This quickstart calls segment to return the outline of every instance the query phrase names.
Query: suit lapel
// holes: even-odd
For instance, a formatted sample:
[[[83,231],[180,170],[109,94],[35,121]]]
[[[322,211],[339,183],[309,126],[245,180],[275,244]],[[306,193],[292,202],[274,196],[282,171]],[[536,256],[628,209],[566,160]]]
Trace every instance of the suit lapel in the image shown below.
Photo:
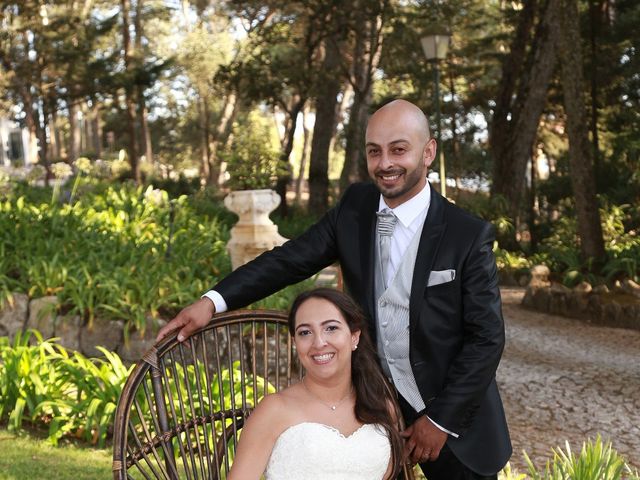
[[[413,331],[418,319],[422,301],[428,278],[433,266],[442,236],[445,230],[444,213],[445,199],[430,186],[431,190],[431,199],[429,209],[423,227],[419,244],[413,273],[410,300],[410,330]]]
[[[369,192],[363,202],[363,208],[358,211],[358,222],[359,226],[358,233],[359,237],[357,242],[361,249],[360,255],[362,278],[366,284],[364,290],[366,297],[367,316],[371,322],[371,331],[374,336],[374,341],[376,332],[375,323],[375,281],[374,277],[375,253],[375,242],[376,212],[378,208],[380,195],[378,190],[374,187]]]

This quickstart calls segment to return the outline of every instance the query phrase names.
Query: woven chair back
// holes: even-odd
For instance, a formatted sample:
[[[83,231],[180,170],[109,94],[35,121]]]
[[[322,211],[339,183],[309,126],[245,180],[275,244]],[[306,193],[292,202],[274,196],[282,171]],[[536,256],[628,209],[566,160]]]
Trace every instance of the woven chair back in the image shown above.
[[[299,379],[301,374],[287,328],[287,317],[281,312],[244,310],[217,315],[212,322],[183,342],[178,342],[175,332],[153,347],[133,370],[124,388],[117,408],[114,427],[113,479],[225,479],[232,463],[238,439],[238,433],[249,413],[264,395],[280,390]]]

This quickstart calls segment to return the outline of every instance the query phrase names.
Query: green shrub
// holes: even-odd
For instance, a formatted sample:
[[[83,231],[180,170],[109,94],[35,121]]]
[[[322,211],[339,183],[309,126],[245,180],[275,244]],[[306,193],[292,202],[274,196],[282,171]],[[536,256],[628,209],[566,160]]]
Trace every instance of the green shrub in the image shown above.
[[[634,210],[639,208],[626,205],[617,206],[613,205],[601,209],[602,226],[606,252],[606,258],[600,259],[601,265],[595,265],[592,259],[586,261],[581,257],[576,220],[573,216],[562,216],[554,225],[552,233],[541,242],[540,252],[531,257],[532,264],[543,263],[560,276],[565,285],[572,286],[584,280],[594,283],[612,282],[617,279],[629,278],[637,282],[640,278],[640,238],[635,230],[627,226],[629,218],[635,215]]]
[[[234,218],[222,205],[215,191],[203,190],[190,197],[182,196],[171,200],[167,192],[151,187],[136,187],[131,184],[112,186],[82,176],[81,188],[77,189],[73,204],[50,201],[51,192],[41,196],[41,189],[22,184],[17,190],[19,197],[9,197],[0,204],[0,302],[8,300],[12,292],[22,292],[34,297],[53,295],[58,297],[60,311],[79,315],[90,323],[97,316],[125,321],[125,336],[133,330],[144,330],[148,316],[170,318],[214,284],[231,270],[226,244]],[[297,210],[292,217],[278,220],[282,235],[296,237],[316,219]],[[296,293],[313,285],[310,281],[277,294],[256,305],[261,307],[286,310]]]
[[[494,253],[497,265],[500,270],[514,271],[527,271],[531,266],[530,261],[521,253],[511,252],[507,250],[499,248],[496,241],[494,248]]]
[[[118,398],[131,368],[126,368],[117,355],[98,347],[105,354],[105,359],[89,359],[76,352],[72,354],[53,340],[44,341],[38,332],[32,330],[17,335],[10,346],[6,337],[0,338],[0,421],[8,420],[9,430],[21,430],[26,419],[33,424],[43,424],[49,427],[49,440],[55,444],[65,434],[73,434],[100,446],[104,446],[108,428],[112,424]]]
[[[0,337],[0,420],[7,420],[10,431],[22,428],[25,417],[34,420],[37,415],[38,406],[47,399],[57,396],[57,392],[52,391],[56,388],[56,371],[51,369],[49,362],[50,356],[57,354],[54,345],[49,342],[43,342],[40,333],[31,331],[24,334],[17,333],[11,347],[7,337]],[[30,346],[29,342],[32,336],[38,341],[38,346]]]
[[[460,207],[473,213],[483,219],[492,223],[496,230],[496,237],[499,244],[510,243],[502,240],[512,238],[515,228],[513,220],[510,216],[510,212],[509,205],[505,198],[500,196],[496,197],[489,196],[481,193],[476,193],[471,195],[460,195],[457,203]]]
[[[559,448],[553,450],[554,456],[552,461],[547,463],[543,471],[538,471],[525,453],[525,459],[528,465],[528,472],[531,480],[636,480],[640,478],[637,471],[633,471],[613,448],[610,442],[604,443],[599,435],[595,441],[590,440],[584,443],[579,454],[573,453],[567,441],[564,451]]]
[[[317,216],[308,213],[298,206],[290,206],[287,218],[274,213],[272,219],[278,227],[279,234],[289,239],[297,237],[305,231],[318,220]]]
[[[281,160],[279,150],[272,145],[271,136],[271,127],[258,113],[251,113],[243,125],[236,123],[233,129],[233,141],[227,150],[222,153],[222,157],[227,163],[227,172],[229,176],[227,186],[234,190],[261,189],[274,187],[278,177],[287,172],[287,164]]]
[[[88,358],[77,352],[70,352],[56,343],[55,339],[44,341],[37,331],[30,330],[23,334],[17,334],[11,346],[7,337],[0,337],[0,422],[7,421],[10,431],[21,430],[25,423],[48,427],[48,440],[55,445],[64,437],[71,435],[101,447],[105,445],[115,414],[117,403],[127,378],[134,366],[125,367],[118,355],[98,346],[105,358]],[[215,376],[210,381],[214,405],[199,405],[200,399],[207,403],[210,398],[206,389],[206,380],[207,371],[202,364],[196,372],[194,365],[188,365],[186,373],[182,365],[174,365],[175,376],[168,376],[168,395],[174,402],[191,397],[197,407],[212,411],[222,408],[216,402],[221,393],[226,406],[231,404],[231,382],[243,381],[249,404],[254,397],[254,385],[258,388],[257,397],[262,398],[260,392],[272,393],[275,389],[262,378],[240,373],[240,362],[235,362],[230,369],[222,369],[220,380]],[[151,412],[142,410],[142,418],[151,423]],[[242,393],[238,393],[234,401],[239,404],[243,401]],[[176,402],[174,406],[178,411],[180,406]]]
[[[96,315],[125,320],[127,327],[144,330],[146,316],[171,315],[205,291],[219,278],[230,271],[230,264],[225,245],[229,229],[228,219],[222,221],[215,217],[196,213],[187,196],[170,201],[167,194],[161,190],[124,185],[119,188],[98,184],[95,189],[77,195],[74,205],[47,202],[35,203],[43,200],[33,188],[21,187],[22,197],[11,197],[0,204],[0,293],[5,300],[11,291],[21,291],[32,296],[57,295],[62,310],[80,315],[91,322]]]

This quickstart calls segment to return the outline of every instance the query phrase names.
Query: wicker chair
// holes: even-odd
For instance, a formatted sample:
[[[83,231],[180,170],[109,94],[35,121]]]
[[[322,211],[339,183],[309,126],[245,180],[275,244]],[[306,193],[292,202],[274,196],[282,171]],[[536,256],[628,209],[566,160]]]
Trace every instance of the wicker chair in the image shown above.
[[[173,333],[150,350],[132,372],[124,388],[117,408],[114,427],[113,479],[145,478],[150,479],[224,479],[228,474],[241,428],[247,415],[265,394],[284,388],[300,375],[283,313],[270,311],[236,311],[216,316],[212,322],[181,344]]]
[[[183,343],[177,342],[176,331],[149,350],[129,376],[118,403],[114,425],[113,452],[113,479],[206,479],[221,480],[227,477],[235,452],[239,432],[248,414],[264,395],[284,388],[302,376],[287,328],[287,316],[281,312],[244,310],[217,315],[209,325],[199,330]],[[405,467],[403,478],[412,478]]]

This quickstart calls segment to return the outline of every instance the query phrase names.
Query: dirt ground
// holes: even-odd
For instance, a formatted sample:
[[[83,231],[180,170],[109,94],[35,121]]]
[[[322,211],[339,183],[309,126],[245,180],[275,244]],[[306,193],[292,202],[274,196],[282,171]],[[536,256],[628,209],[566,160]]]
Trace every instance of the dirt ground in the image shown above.
[[[497,375],[511,433],[514,453],[510,464],[522,472],[526,471],[522,450],[524,449],[539,469],[552,457],[551,449],[569,443],[573,451],[579,451],[583,442],[600,434],[603,439],[611,441],[615,449],[634,467],[640,469],[640,331],[589,325],[580,321],[536,312],[522,308],[520,303],[525,291],[519,288],[503,288],[502,293],[507,339],[506,347]]]

